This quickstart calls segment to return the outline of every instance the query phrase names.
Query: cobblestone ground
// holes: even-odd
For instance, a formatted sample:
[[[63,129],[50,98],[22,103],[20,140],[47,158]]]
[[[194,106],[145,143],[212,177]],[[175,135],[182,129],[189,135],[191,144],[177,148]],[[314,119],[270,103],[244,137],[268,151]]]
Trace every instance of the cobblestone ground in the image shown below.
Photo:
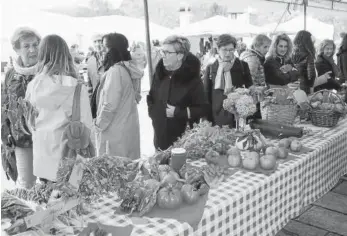
[[[302,214],[288,223],[276,236],[347,236],[347,175],[345,175],[334,188],[320,199],[305,209]]]

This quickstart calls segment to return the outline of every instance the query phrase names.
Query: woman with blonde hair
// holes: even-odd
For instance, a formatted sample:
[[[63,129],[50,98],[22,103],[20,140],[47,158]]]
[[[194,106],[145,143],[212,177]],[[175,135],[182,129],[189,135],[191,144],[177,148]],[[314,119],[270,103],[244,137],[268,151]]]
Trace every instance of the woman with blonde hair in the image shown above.
[[[264,66],[265,81],[270,88],[287,86],[287,84],[298,80],[298,73],[291,61],[292,48],[293,48],[292,42],[288,35],[284,34],[280,34],[275,37],[272,43],[269,50],[268,55],[265,61]]]
[[[11,39],[11,43],[14,50],[18,56],[17,60],[13,60],[13,67],[6,72],[4,84],[2,91],[2,114],[1,135],[4,152],[6,149],[7,159],[9,160],[15,158],[16,165],[8,166],[3,166],[7,174],[15,181],[18,179],[19,186],[25,188],[30,188],[35,184],[36,178],[33,174],[33,158],[32,137],[28,128],[24,121],[24,117],[19,115],[18,104],[18,99],[24,98],[28,83],[32,80],[35,75],[37,70],[38,48],[41,38],[35,30],[25,27],[23,27],[16,30]]]
[[[29,83],[26,94],[26,98],[38,112],[36,119],[32,125],[34,130],[33,135],[34,173],[37,177],[51,181],[56,181],[56,176],[60,161],[62,157],[62,140],[63,134],[70,123],[72,118],[73,100],[76,87],[78,83],[77,79],[78,75],[75,69],[73,58],[65,41],[59,35],[48,35],[42,41],[39,48],[38,63],[38,72],[33,81]],[[82,86],[80,94],[80,121],[90,129],[93,127],[87,87]]]
[[[321,43],[319,47],[318,52],[317,58],[315,64],[317,71],[318,76],[325,75],[323,74],[329,73],[330,77],[327,81],[326,83],[320,85],[315,87],[313,91],[318,91],[324,89],[334,89],[338,90],[342,88],[337,78],[340,77],[340,72],[338,67],[334,61],[333,57],[335,53],[336,49],[336,46],[333,40],[326,39],[321,42]]]

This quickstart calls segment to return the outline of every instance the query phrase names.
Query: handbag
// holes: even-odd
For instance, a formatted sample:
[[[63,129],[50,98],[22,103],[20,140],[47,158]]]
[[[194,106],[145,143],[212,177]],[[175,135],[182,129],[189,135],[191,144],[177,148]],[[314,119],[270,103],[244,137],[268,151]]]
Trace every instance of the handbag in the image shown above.
[[[91,141],[90,134],[91,136],[91,130],[83,124],[80,120],[80,97],[82,85],[81,83],[78,83],[75,89],[73,100],[72,113],[72,117],[70,122],[64,131],[62,137],[62,157],[70,159],[71,158],[76,158],[77,154],[78,154],[85,158],[90,158],[95,156],[95,149]]]

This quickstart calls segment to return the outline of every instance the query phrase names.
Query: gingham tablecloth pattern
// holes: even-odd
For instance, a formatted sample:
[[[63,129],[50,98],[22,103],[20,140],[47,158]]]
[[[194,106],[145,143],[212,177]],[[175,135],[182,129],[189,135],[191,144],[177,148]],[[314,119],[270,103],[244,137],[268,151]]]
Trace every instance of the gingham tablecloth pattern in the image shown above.
[[[312,152],[299,155],[296,159],[280,164],[277,171],[269,176],[243,171],[239,171],[231,176],[216,189],[210,190],[203,217],[195,233],[187,223],[181,223],[175,220],[152,218],[146,218],[150,223],[142,225],[135,225],[131,236],[146,235],[184,236],[188,235],[219,236],[227,235],[238,236],[253,236],[260,235],[269,236],[274,235],[279,231],[293,218],[299,215],[301,210],[321,197],[331,189],[338,181],[341,176],[347,173],[347,118],[331,129],[311,127],[317,131],[314,135],[302,138],[303,145],[316,150]],[[105,224],[121,226],[125,226],[132,223],[127,217],[114,214],[116,207],[120,204],[116,196],[105,198],[94,204],[96,210],[86,216],[89,221],[98,221]],[[203,162],[195,162],[196,165],[203,165]]]

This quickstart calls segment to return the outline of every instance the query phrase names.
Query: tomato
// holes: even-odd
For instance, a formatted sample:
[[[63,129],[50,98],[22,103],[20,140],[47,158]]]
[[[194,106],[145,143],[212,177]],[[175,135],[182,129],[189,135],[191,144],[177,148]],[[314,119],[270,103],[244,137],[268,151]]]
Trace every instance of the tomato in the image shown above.
[[[160,208],[171,209],[173,209],[179,207],[182,203],[182,199],[181,192],[179,189],[172,187],[168,186],[170,187],[165,187],[159,190],[158,192],[157,199],[157,203]]]
[[[197,190],[194,190],[194,189],[193,185],[188,184],[184,184],[186,185],[183,185],[181,191],[183,200],[187,203],[189,204],[193,204],[197,202],[199,198],[200,194],[201,193]]]
[[[172,170],[170,166],[166,165],[160,165],[159,168],[159,177],[162,184],[164,186],[171,184],[173,185],[177,183],[177,180],[181,177],[173,170]]]

